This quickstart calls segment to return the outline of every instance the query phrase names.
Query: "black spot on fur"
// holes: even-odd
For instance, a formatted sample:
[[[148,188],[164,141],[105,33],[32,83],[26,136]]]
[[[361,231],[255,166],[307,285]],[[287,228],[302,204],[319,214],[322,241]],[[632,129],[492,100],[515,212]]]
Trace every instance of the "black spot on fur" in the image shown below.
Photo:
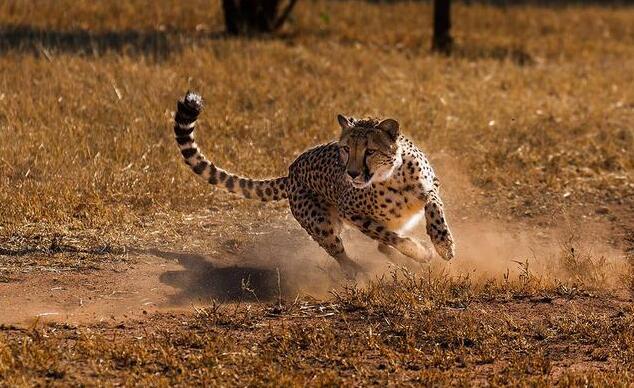
[[[178,136],[177,135],[176,140],[179,145],[183,145],[188,143],[193,142],[193,138],[191,136],[187,135],[183,136]]]
[[[196,119],[200,113],[202,107],[197,104],[193,104],[182,100],[177,102],[177,111],[175,119],[178,122],[182,124],[185,123],[185,124],[190,123]]]
[[[199,175],[203,173],[203,172],[209,164],[207,161],[202,161],[197,164],[197,165],[193,167],[193,171],[197,174]]]
[[[176,126],[175,125],[174,130],[176,137],[181,137],[188,136],[192,133],[194,129],[193,127],[188,129],[182,128],[178,127],[180,126]]]
[[[182,156],[186,159],[188,159],[197,154],[197,152],[198,152],[196,148],[188,148],[181,150],[181,152]]]
[[[226,181],[225,184],[227,188],[229,191],[233,191],[234,187],[234,180],[232,176],[229,176]]]

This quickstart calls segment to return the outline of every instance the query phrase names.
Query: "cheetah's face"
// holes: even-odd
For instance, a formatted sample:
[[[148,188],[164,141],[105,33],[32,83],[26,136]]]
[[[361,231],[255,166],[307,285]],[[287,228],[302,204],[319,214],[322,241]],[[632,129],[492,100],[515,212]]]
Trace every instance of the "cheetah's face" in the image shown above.
[[[397,142],[399,135],[399,123],[391,118],[381,121],[369,119],[363,120],[349,119],[339,114],[338,121],[342,128],[342,132],[339,144],[342,161],[346,166],[347,177],[355,188],[363,188],[368,186],[373,182],[380,182],[389,179],[396,168],[402,164],[402,160]]]

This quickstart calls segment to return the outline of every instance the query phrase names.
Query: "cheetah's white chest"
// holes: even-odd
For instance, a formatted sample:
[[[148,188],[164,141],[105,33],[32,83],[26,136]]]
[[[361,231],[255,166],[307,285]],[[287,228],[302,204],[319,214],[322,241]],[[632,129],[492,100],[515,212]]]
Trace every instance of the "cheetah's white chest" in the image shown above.
[[[406,206],[402,206],[400,209],[396,209],[384,222],[387,227],[393,230],[403,232],[411,230],[419,224],[423,217],[424,213],[424,206],[417,201],[414,203],[410,203]]]

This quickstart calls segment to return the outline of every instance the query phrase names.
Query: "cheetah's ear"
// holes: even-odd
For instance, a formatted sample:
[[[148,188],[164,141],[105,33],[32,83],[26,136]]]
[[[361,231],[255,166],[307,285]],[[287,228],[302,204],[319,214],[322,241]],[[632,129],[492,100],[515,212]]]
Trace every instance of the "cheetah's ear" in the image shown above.
[[[378,128],[384,131],[389,135],[392,140],[396,141],[400,133],[399,123],[396,120],[392,119],[385,119],[378,124],[377,127]]]
[[[352,128],[353,124],[352,123],[349,119],[344,116],[340,114],[338,114],[337,118],[338,122],[342,129],[342,131]]]

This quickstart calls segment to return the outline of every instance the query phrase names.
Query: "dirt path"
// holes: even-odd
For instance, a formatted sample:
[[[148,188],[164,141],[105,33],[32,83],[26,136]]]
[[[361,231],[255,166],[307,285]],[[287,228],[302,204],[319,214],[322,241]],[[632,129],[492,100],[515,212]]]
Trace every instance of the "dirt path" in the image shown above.
[[[4,257],[14,270],[0,282],[0,380],[52,383],[167,385],[199,385],[204,382],[228,385],[248,385],[264,381],[302,385],[317,381],[341,385],[466,384],[518,384],[526,380],[542,384],[620,381],[634,359],[632,298],[622,281],[628,270],[625,251],[605,242],[616,227],[621,242],[631,229],[627,218],[608,224],[598,219],[582,218],[585,228],[578,228],[575,254],[567,269],[560,266],[563,246],[570,229],[546,227],[540,222],[485,220],[474,211],[454,221],[454,231],[460,242],[457,259],[448,263],[437,260],[426,266],[403,262],[420,275],[414,282],[393,283],[391,264],[376,251],[376,244],[354,231],[346,231],[343,237],[350,252],[369,272],[359,283],[382,277],[383,285],[347,289],[335,263],[289,219],[249,228],[243,239],[222,223],[218,229],[200,227],[198,218],[184,217],[187,222],[176,226],[172,237],[149,231],[160,238],[146,241],[144,248],[126,248],[125,253],[79,254],[75,248],[46,250],[47,240],[35,252]],[[595,289],[589,291],[575,282],[575,275],[594,282]],[[12,368],[2,369],[2,356]],[[562,283],[548,282],[554,278],[567,280]]]
[[[151,262],[141,259],[138,264],[130,265],[124,264],[112,269],[79,273],[74,272],[44,273],[30,275],[13,282],[0,284],[0,323],[11,324],[27,324],[38,320],[75,323],[98,322],[114,319],[138,317],[143,314],[153,312],[168,304],[170,298],[178,292],[160,279],[166,271],[178,271],[178,263],[160,258],[152,258]]]
[[[157,311],[192,311],[192,306],[209,304],[213,300],[224,302],[248,301],[252,302],[273,300],[281,296],[293,298],[300,292],[314,296],[326,296],[334,283],[340,281],[336,268],[324,253],[303,235],[279,231],[258,233],[257,242],[249,245],[233,240],[220,241],[219,245],[226,247],[221,252],[182,252],[164,249],[136,249],[126,252],[126,260],[102,263],[100,269],[59,270],[54,267],[30,272],[13,274],[0,284],[0,324],[30,325],[35,321],[82,323],[132,319]]]
[[[27,244],[17,244],[9,260],[15,271],[5,278],[0,271],[0,324],[30,325],[35,321],[86,323],[136,318],[158,311],[192,311],[192,305],[207,305],[211,302],[273,301],[280,297],[292,300],[299,295],[327,299],[332,289],[345,284],[335,262],[311,240],[290,216],[284,206],[271,212],[272,217],[255,217],[229,205],[213,210],[203,210],[191,215],[168,215],[142,230],[148,238],[141,248],[127,248],[125,253],[99,256],[96,249],[88,247],[81,256],[76,248],[64,252],[63,243],[38,241],[31,253]],[[453,205],[449,214],[457,245],[457,258],[449,263],[434,259],[430,265],[422,265],[405,259],[397,263],[424,274],[431,268],[438,271],[484,281],[518,275],[528,269],[533,275],[569,279],[580,274],[570,272],[598,270],[595,281],[615,283],[629,270],[626,255],[634,246],[634,212],[629,201],[609,208],[602,206],[582,206],[570,211],[566,217],[519,219],[506,214],[495,216],[481,204],[488,201],[471,183],[467,175],[455,167],[455,161],[446,155],[437,155],[438,169],[443,171],[446,200]],[[344,242],[350,254],[362,264],[367,273],[357,280],[361,283],[388,274],[393,265],[376,251],[376,244],[357,231],[344,231]],[[572,235],[579,254],[571,269],[558,267],[563,248],[567,249]],[[429,241],[421,225],[415,235],[423,241]],[[36,265],[25,269],[24,264],[33,261]],[[262,224],[254,224],[253,218],[259,218]],[[522,267],[528,259],[531,268]],[[47,244],[58,248],[47,250]],[[92,240],[84,237],[89,247]],[[169,224],[170,233],[164,233]]]
[[[193,311],[192,306],[210,304],[213,300],[223,302],[244,302],[273,301],[280,297],[290,301],[299,295],[328,299],[330,290],[346,283],[330,258],[296,228],[278,227],[254,233],[256,238],[249,242],[240,242],[232,239],[216,242],[225,249],[210,252],[180,252],[158,248],[129,250],[124,261],[108,263],[100,269],[49,271],[40,271],[14,275],[6,282],[0,283],[0,324],[31,325],[35,320],[76,323],[128,320],[159,311]],[[552,265],[551,260],[561,253],[561,246],[552,239],[559,232],[556,242],[564,239],[561,231],[525,225],[475,221],[467,218],[456,222],[455,233],[461,237],[457,260],[447,263],[437,260],[432,261],[431,268],[456,275],[468,275],[477,281],[519,274],[524,270],[521,263],[530,259],[530,271],[539,276],[568,276]],[[355,231],[347,231],[344,237],[353,257],[358,258],[368,272],[357,281],[361,283],[389,273],[393,265],[376,251],[374,243]],[[587,252],[597,257],[604,256],[616,275],[605,279],[613,282],[625,269],[624,253],[608,245],[593,243]],[[399,263],[417,272],[427,272],[430,265],[422,265],[405,260]]]

